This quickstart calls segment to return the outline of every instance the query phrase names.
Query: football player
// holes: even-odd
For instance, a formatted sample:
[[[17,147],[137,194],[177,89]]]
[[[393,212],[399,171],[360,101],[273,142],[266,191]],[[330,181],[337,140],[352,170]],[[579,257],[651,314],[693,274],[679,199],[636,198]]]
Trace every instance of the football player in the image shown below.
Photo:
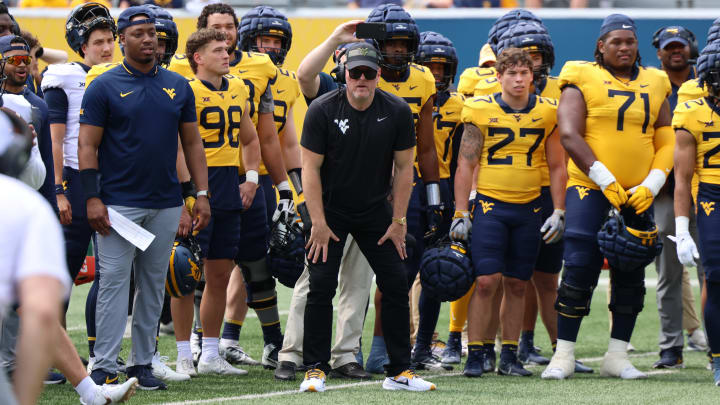
[[[417,63],[427,68],[434,75],[437,94],[433,111],[433,127],[435,143],[439,165],[439,184],[443,198],[443,204],[446,212],[443,216],[443,221],[438,228],[441,233],[446,234],[449,229],[451,215],[448,211],[453,211],[453,203],[451,189],[451,160],[453,160],[453,145],[457,142],[462,130],[461,113],[464,101],[462,94],[450,90],[450,86],[454,79],[457,69],[458,60],[455,47],[451,41],[439,33],[428,31],[420,34],[420,43],[416,59]],[[413,358],[414,363],[421,366],[437,364],[431,353],[431,345],[440,310],[440,301],[433,299],[422,290],[419,299],[419,308],[425,311],[421,316],[418,326]],[[457,344],[461,343],[458,337]]]
[[[572,160],[568,165],[569,182],[566,197],[565,268],[556,303],[558,314],[558,340],[555,354],[541,377],[548,379],[562,379],[570,377],[574,371],[574,348],[582,319],[589,313],[592,294],[597,283],[604,258],[598,247],[597,235],[610,209],[628,207],[640,214],[648,210],[671,169],[674,138],[667,99],[670,92],[670,83],[664,71],[641,67],[635,23],[631,18],[620,14],[612,14],[604,19],[596,45],[595,62],[573,61],[566,63],[559,77],[562,94],[558,111],[559,129],[563,145]],[[601,368],[601,375],[627,379],[646,378],[645,374],[636,369],[628,360],[627,347],[644,300],[644,265],[630,271],[611,269],[611,298],[609,307],[612,313],[612,327],[608,349]]]
[[[75,7],[71,12],[66,23],[66,40],[71,49],[83,58],[82,62],[49,65],[44,75],[41,85],[50,114],[50,130],[53,142],[53,154],[55,177],[54,181],[60,221],[63,226],[66,248],[67,265],[74,280],[82,267],[93,231],[87,221],[86,214],[86,206],[78,169],[77,145],[80,106],[85,89],[86,75],[90,68],[101,63],[112,62],[117,31],[116,25],[108,9],[98,3],[89,3]],[[87,325],[90,363],[94,361],[95,326],[93,309],[89,314],[91,319]]]
[[[379,88],[406,100],[412,110],[417,133],[417,160],[415,178],[415,184],[409,205],[407,218],[408,232],[415,238],[415,246],[408,264],[408,280],[411,285],[415,280],[424,247],[424,238],[433,239],[442,220],[442,198],[438,182],[439,169],[435,147],[432,125],[432,114],[436,90],[434,77],[429,69],[412,63],[413,59],[417,52],[419,43],[419,32],[414,20],[402,7],[390,4],[383,4],[372,10],[366,21],[370,23],[385,23],[387,36],[377,43],[383,57]],[[377,290],[375,298],[376,311],[375,332],[367,369],[377,371],[376,362],[377,355],[385,356],[383,348],[380,313],[377,309],[380,304],[381,293]],[[436,368],[440,364],[439,360],[432,358],[434,364],[426,364],[427,367]]]
[[[468,242],[470,229],[475,228],[470,243],[476,280],[469,308],[468,347],[469,352],[464,374],[469,377],[482,376],[484,359],[483,338],[495,335],[497,329],[492,323],[493,313],[488,310],[502,283],[503,292],[501,318],[503,344],[498,371],[500,375],[528,376],[533,374],[524,368],[517,358],[518,340],[522,323],[525,287],[532,275],[541,241],[542,212],[543,206],[541,197],[542,165],[548,164],[554,209],[563,209],[562,190],[565,184],[563,151],[555,131],[557,100],[538,96],[529,92],[533,78],[533,62],[528,52],[522,49],[508,48],[499,55],[496,67],[502,91],[489,96],[480,96],[467,100],[462,111],[462,119],[465,125],[455,177],[456,210],[450,233],[452,240]],[[474,217],[471,223],[468,203],[475,166],[479,167],[476,189],[477,195]]]
[[[700,84],[698,78],[688,80],[681,85],[677,92],[677,103],[681,104],[687,101],[708,96],[709,94],[707,88]],[[706,42],[708,45],[720,37],[720,18],[718,18],[712,24],[708,31]]]
[[[241,19],[238,34],[238,46],[242,51],[267,54],[278,69],[277,79],[271,87],[275,106],[274,119],[280,139],[283,160],[287,167],[293,168],[289,172],[294,179],[293,186],[300,185],[300,153],[293,115],[293,107],[300,93],[295,73],[281,68],[292,41],[292,29],[286,17],[280,12],[269,6],[258,6],[246,13]],[[225,322],[220,346],[221,353],[230,361],[236,363],[251,362],[251,359],[238,346],[239,333],[248,307],[240,285],[234,283],[242,281],[238,271],[230,289],[238,292],[228,302],[227,313],[234,316]],[[251,293],[251,301],[264,328],[273,328],[275,323],[279,323],[276,306],[264,304],[259,307],[256,302],[264,298],[255,293]],[[267,220],[274,222],[280,220],[279,210],[275,216],[277,202],[275,190],[269,181],[261,181],[266,200]],[[271,367],[276,356],[272,351],[281,348],[276,342],[267,339],[266,343],[276,346],[271,351],[272,356],[266,357],[265,364]],[[261,162],[259,174],[263,178],[268,178],[268,171]]]
[[[243,81],[239,78],[228,75],[230,57],[227,49],[225,32],[213,29],[200,29],[188,38],[185,54],[196,77],[189,81],[195,95],[196,109],[199,119],[198,123],[208,161],[212,212],[209,226],[198,233],[197,237],[203,251],[205,280],[206,284],[200,314],[201,324],[218,329],[222,321],[226,290],[239,244],[241,212],[244,206],[250,206],[252,196],[239,192],[240,180],[237,174],[241,154],[248,175],[257,174],[260,156],[259,145],[255,128],[249,116],[249,94]],[[203,354],[199,360],[197,374],[243,375],[248,372],[234,367],[219,355],[217,338],[203,337]],[[178,356],[177,371],[196,376],[189,340],[177,340]],[[179,299],[187,302],[184,307],[190,309],[194,298],[192,294]],[[189,327],[182,329],[187,336]]]
[[[707,298],[704,308],[704,318],[711,354],[715,385],[720,386],[720,326],[718,314],[720,310],[720,280],[716,266],[718,214],[716,208],[720,201],[720,175],[717,154],[719,141],[715,129],[719,124],[713,118],[716,114],[720,116],[720,46],[720,39],[716,39],[704,48],[698,60],[697,66],[700,86],[709,90],[708,96],[678,104],[673,117],[672,124],[676,134],[675,167],[675,186],[674,203],[676,235],[670,238],[675,241],[678,258],[683,265],[693,268],[700,257],[705,270]],[[698,210],[697,211],[698,243],[702,257],[689,231],[690,211],[692,206],[691,185],[694,172],[700,177],[697,195]]]
[[[260,143],[262,160],[270,175],[259,176],[251,172],[247,176],[243,164],[239,169],[242,194],[249,196],[252,204],[242,212],[243,229],[239,243],[238,255],[235,260],[244,274],[232,271],[228,298],[231,302],[227,316],[231,325],[240,326],[245,313],[235,313],[236,302],[245,300],[243,288],[245,279],[252,294],[248,299],[250,308],[262,310],[263,333],[265,344],[262,361],[263,365],[273,369],[276,365],[277,353],[282,345],[282,335],[277,307],[275,283],[267,268],[266,262],[268,222],[264,189],[269,187],[257,187],[260,182],[273,183],[281,196],[273,217],[289,217],[294,211],[291,191],[274,120],[274,106],[271,87],[277,79],[277,69],[268,55],[252,52],[244,52],[236,49],[239,24],[233,9],[228,4],[217,4],[206,5],[198,19],[197,28],[212,28],[225,32],[228,51],[231,55],[230,73],[242,79],[248,88],[250,98],[249,113],[256,128]],[[186,55],[175,55],[168,68],[188,78],[192,73]],[[212,324],[208,336],[219,340],[221,322],[216,328]],[[202,325],[203,337],[208,337],[207,325]],[[178,313],[188,313],[187,309],[177,309]]]
[[[488,80],[491,83],[497,83],[496,72],[492,66],[495,62],[495,57],[498,53],[497,46],[500,38],[505,31],[513,25],[521,21],[542,23],[542,21],[530,11],[523,9],[513,9],[496,20],[491,27],[488,34],[488,42],[481,49],[478,67],[473,67],[465,69],[460,77],[458,85],[458,91],[469,97],[474,95],[476,85],[480,82]]]

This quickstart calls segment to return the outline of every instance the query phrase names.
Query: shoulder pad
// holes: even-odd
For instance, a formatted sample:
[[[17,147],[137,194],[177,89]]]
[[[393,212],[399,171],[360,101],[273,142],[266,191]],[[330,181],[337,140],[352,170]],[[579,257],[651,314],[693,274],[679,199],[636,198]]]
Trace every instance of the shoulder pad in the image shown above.
[[[50,88],[64,88],[67,82],[79,80],[84,83],[86,74],[82,67],[74,63],[66,63],[64,64],[52,64],[48,65],[46,70],[43,75],[41,86],[42,90],[46,90]]]

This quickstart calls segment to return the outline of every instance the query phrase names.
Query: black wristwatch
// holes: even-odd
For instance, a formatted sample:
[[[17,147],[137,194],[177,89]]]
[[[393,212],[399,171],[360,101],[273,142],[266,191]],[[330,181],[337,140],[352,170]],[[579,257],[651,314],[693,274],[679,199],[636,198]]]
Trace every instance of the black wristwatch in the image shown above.
[[[55,184],[55,194],[65,194],[65,189],[63,185],[61,184]]]

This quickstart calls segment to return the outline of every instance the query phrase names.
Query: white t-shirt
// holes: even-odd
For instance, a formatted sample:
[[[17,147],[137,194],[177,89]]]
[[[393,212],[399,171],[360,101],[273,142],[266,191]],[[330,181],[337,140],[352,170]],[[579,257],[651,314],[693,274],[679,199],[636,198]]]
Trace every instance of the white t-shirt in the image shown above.
[[[42,160],[38,147],[37,139],[34,138],[30,158],[27,163],[25,168],[18,178],[23,182],[38,191],[43,184],[46,176],[46,168]],[[32,124],[32,113],[33,107],[22,95],[8,94],[2,94],[3,103],[3,107],[10,109],[20,116],[26,123]],[[6,121],[8,126],[12,127],[6,117],[1,118]],[[6,125],[3,121],[3,127]]]
[[[65,289],[65,297],[69,294],[72,281],[66,266],[64,239],[59,222],[50,206],[40,194],[16,179],[0,174],[0,189],[5,197],[0,199],[0,212],[4,213],[0,218],[0,225],[3,230],[0,234],[0,246],[4,246],[0,253],[0,281],[0,309],[17,302],[17,288],[20,282],[27,277],[42,275],[54,277],[62,283]]]

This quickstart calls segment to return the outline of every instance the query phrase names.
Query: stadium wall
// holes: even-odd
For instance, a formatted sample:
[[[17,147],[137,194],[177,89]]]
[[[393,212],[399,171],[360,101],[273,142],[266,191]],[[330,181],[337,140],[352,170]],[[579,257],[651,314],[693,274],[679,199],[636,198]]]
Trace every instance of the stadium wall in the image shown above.
[[[556,62],[552,73],[557,75],[566,60],[592,60],[598,33],[603,17],[615,12],[624,13],[634,18],[638,27],[641,55],[646,66],[659,66],[655,49],[651,44],[652,35],[658,28],[669,25],[682,25],[694,32],[698,38],[700,49],[704,46],[706,33],[714,19],[720,17],[720,9],[667,9],[663,10],[649,9],[592,9],[578,10],[540,9],[535,13],[542,18],[552,37],[555,46]],[[488,31],[493,22],[506,11],[498,9],[448,9],[444,10],[410,10],[422,31],[430,30],[439,32],[452,39],[458,51],[459,59],[458,76],[465,68],[477,65],[479,50],[486,41]],[[352,19],[363,19],[370,10],[326,9],[296,9],[287,11],[293,28],[293,44],[285,64],[288,69],[295,70],[304,56],[327,37],[339,23]],[[64,25],[69,10],[57,9],[12,9],[11,13],[16,16],[21,26],[37,35],[44,47],[66,49],[74,61],[79,59],[67,46],[64,36]],[[183,52],[186,38],[195,31],[196,14],[172,10],[180,33],[179,52]],[[306,109],[304,100],[297,103],[295,109],[295,120],[299,132]],[[119,47],[116,51],[116,61],[121,59]],[[238,16],[244,15],[245,10],[238,10]],[[326,72],[333,66],[328,62]],[[116,17],[121,10],[113,10]]]

